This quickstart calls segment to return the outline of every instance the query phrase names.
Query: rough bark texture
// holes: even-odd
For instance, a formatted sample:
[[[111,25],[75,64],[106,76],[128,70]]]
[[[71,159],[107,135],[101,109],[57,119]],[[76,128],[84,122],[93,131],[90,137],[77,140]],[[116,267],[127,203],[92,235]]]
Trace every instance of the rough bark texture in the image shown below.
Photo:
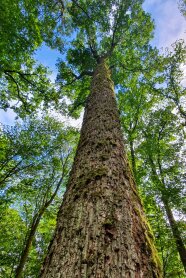
[[[91,91],[87,104],[84,117],[80,140],[66,193],[61,207],[58,214],[57,226],[54,237],[49,248],[49,252],[43,265],[41,276],[43,278],[107,278],[129,278],[127,277],[140,278],[162,277],[155,249],[152,243],[153,239],[145,218],[141,203],[128,164],[124,150],[123,142],[116,102],[113,89],[113,85],[107,68],[103,60],[97,67],[93,77]]]

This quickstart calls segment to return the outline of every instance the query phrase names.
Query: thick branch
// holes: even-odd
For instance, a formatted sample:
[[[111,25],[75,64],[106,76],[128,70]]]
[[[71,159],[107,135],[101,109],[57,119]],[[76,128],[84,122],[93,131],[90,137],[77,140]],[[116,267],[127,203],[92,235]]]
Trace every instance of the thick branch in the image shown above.
[[[87,71],[83,71],[78,77],[77,75],[73,73],[71,74],[75,77],[74,78],[71,82],[65,84],[65,86],[71,85],[72,84],[77,80],[79,80],[85,76],[93,76],[93,72]]]

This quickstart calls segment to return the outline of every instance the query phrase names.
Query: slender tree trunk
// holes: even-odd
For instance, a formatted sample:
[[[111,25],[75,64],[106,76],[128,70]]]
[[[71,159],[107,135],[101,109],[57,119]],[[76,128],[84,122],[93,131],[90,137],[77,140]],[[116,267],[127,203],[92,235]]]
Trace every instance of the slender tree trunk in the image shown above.
[[[33,240],[35,236],[35,233],[39,224],[41,217],[42,216],[39,216],[34,219],[31,227],[30,230],[28,237],[27,237],[25,245],[23,250],[21,254],[21,257],[19,263],[15,272],[15,278],[21,278],[22,276],[23,270],[28,257]]]
[[[160,271],[159,263],[153,243],[153,239],[147,224],[142,207],[128,164],[124,150],[122,136],[116,102],[113,89],[113,85],[107,68],[103,60],[97,67],[92,80],[91,93],[88,99],[84,117],[80,140],[66,193],[64,197],[63,202],[58,214],[57,227],[55,233],[54,238],[49,247],[49,251],[42,268],[41,275],[42,278],[89,278],[114,278],[127,277],[141,278],[162,277]]]
[[[185,271],[186,273],[186,249],[183,242],[179,229],[175,220],[171,209],[169,205],[168,199],[166,195],[166,189],[165,182],[164,178],[161,164],[160,159],[160,153],[158,156],[158,164],[161,177],[161,181],[163,186],[162,195],[162,201],[164,205],[165,209],[169,222],[172,232],[174,239],[175,240],[178,252]]]
[[[51,196],[49,200],[45,202],[42,208],[40,208],[40,210],[38,214],[34,216],[30,230],[27,239],[26,237],[26,242],[22,252],[21,255],[20,260],[15,272],[15,278],[21,278],[22,276],[25,264],[28,258],[29,253],[35,236],[36,231],[39,225],[41,218],[47,209],[54,199],[58,191],[60,186],[62,183],[64,177],[65,169],[64,170],[67,161],[68,157],[67,157],[64,163],[64,165],[62,171],[62,175],[58,183],[54,192]]]
[[[160,179],[157,173],[155,165],[153,160],[149,155],[149,158],[151,166],[152,173],[156,181],[160,186],[159,190],[161,191],[161,199],[163,203],[165,210],[170,226],[176,245],[177,249],[178,252],[185,271],[186,273],[186,249],[183,242],[180,231],[174,218],[171,208],[170,208],[168,200],[166,196],[166,188],[164,179],[161,165],[160,160],[158,160],[158,164],[160,175]]]
[[[168,219],[172,232],[174,239],[176,243],[177,249],[180,256],[181,261],[183,265],[185,271],[186,273],[186,249],[183,242],[181,235],[176,222],[173,215],[172,210],[171,210],[169,205],[167,201],[163,196],[162,199],[162,200],[164,204],[165,209]]]
[[[131,156],[132,168],[135,179],[136,179],[137,175],[136,166],[136,162],[134,148],[134,143],[132,139],[131,139],[129,143],[130,143],[130,150]]]

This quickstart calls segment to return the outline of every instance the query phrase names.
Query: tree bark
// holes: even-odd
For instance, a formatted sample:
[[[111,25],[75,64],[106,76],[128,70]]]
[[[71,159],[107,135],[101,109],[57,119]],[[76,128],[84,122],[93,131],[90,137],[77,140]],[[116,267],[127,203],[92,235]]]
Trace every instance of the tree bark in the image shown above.
[[[80,140],[64,199],[58,214],[57,227],[52,241],[49,247],[49,251],[42,268],[41,275],[42,278],[107,278],[114,278],[127,277],[141,278],[162,277],[158,259],[153,243],[153,237],[149,229],[137,191],[135,184],[130,171],[124,148],[117,107],[112,83],[109,71],[103,59],[98,65],[94,73],[91,88],[91,92],[86,106]]]

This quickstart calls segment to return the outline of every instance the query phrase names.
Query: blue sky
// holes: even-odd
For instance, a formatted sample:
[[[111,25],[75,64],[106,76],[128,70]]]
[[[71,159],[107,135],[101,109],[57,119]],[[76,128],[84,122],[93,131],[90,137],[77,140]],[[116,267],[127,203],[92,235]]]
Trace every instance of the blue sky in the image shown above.
[[[149,12],[154,20],[155,24],[155,28],[154,37],[152,44],[156,46],[160,49],[170,47],[172,43],[179,39],[186,39],[186,20],[181,14],[178,8],[178,1],[174,0],[145,0],[143,6],[145,11]],[[59,53],[55,50],[52,50],[45,46],[43,46],[36,52],[36,59],[41,63],[49,68],[53,72],[51,77],[54,82],[57,70],[55,65],[58,57],[60,57]],[[13,124],[15,115],[10,109],[6,112],[0,110],[0,122],[7,124]]]
[[[162,48],[169,47],[178,39],[182,38],[186,38],[186,21],[181,14],[178,8],[178,2],[175,0],[145,0],[143,6],[146,11],[151,14],[152,18],[154,19],[155,25],[154,39],[152,40],[152,44],[160,49]],[[57,71],[55,64],[58,57],[60,57],[60,53],[58,51],[49,49],[47,46],[43,45],[43,47],[37,51],[36,55],[36,59],[37,59],[43,64],[48,67],[54,72],[52,77],[55,78]]]
[[[152,18],[154,19],[155,25],[154,39],[152,40],[152,44],[156,46],[160,49],[162,48],[169,47],[177,40],[182,38],[182,39],[186,38],[186,20],[181,14],[178,8],[178,1],[174,0],[145,0],[143,6],[146,11],[151,14]],[[54,71],[57,71],[55,66],[57,57],[60,57],[58,52],[54,50],[50,50],[48,47],[44,46],[39,50],[37,51],[36,58],[42,63],[50,68]]]
[[[143,5],[143,6],[145,10],[146,11],[150,13],[155,22],[155,30],[153,44],[160,48],[170,47],[170,45],[174,43],[176,40],[181,39],[185,39],[186,37],[186,20],[181,14],[178,8],[178,0],[146,0]]]

